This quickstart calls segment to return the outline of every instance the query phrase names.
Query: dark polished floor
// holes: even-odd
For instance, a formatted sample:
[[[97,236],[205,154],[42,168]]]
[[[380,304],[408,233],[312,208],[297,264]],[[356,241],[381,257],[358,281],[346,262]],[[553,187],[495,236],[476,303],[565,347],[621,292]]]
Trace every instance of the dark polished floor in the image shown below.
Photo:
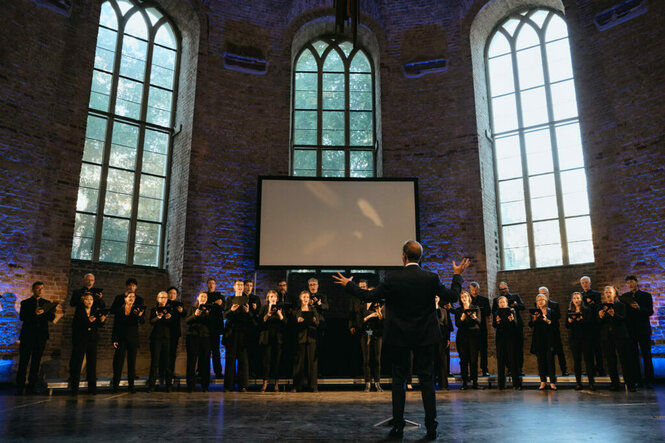
[[[372,426],[390,415],[390,391],[366,393],[356,390],[324,390],[318,393],[224,393],[214,390],[207,393],[102,393],[94,397],[82,394],[75,398],[63,393],[47,396],[15,396],[7,389],[0,396],[0,441],[115,441],[119,442],[181,440],[268,441],[384,441],[389,428]],[[618,393],[605,390],[577,392],[570,388],[541,392],[531,388],[520,392],[509,390],[458,391],[454,385],[450,391],[438,391],[437,398],[440,441],[509,442],[584,441],[620,442],[637,441],[645,442],[665,441],[665,386],[633,393]],[[422,424],[424,418],[420,401],[420,392],[407,393],[406,417]],[[424,428],[405,428],[405,441],[416,441],[424,436]]]

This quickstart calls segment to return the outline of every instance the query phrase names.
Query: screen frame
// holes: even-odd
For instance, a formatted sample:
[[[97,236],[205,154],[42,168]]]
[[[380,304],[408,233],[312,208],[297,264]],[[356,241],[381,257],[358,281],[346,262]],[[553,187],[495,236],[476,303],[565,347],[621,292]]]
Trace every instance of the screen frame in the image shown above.
[[[351,269],[347,266],[342,267],[338,264],[323,265],[315,266],[308,264],[282,265],[262,265],[260,262],[260,250],[262,202],[262,188],[264,180],[312,181],[329,182],[411,182],[413,185],[414,196],[415,218],[414,223],[416,231],[416,236],[415,240],[420,242],[419,205],[419,198],[418,177],[383,177],[361,178],[339,177],[316,177],[259,175],[257,183],[257,198],[256,231],[255,268],[262,270],[279,270],[302,269],[309,269],[318,271],[330,269]],[[399,269],[403,266],[358,266],[351,266],[351,268],[361,270],[390,270]],[[400,251],[395,251],[396,255]]]

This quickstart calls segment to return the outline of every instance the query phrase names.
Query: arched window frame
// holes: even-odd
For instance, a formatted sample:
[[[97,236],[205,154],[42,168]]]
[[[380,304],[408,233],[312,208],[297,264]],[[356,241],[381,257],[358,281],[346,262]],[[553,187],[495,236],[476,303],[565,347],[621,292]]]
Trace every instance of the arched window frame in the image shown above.
[[[547,7],[521,8],[506,16],[499,21],[487,38],[484,49],[484,61],[489,117],[491,128],[492,150],[494,168],[497,218],[502,268],[506,270],[566,265],[593,261],[593,247],[591,241],[591,233],[588,200],[586,188],[583,197],[586,204],[586,213],[567,215],[564,200],[561,172],[582,170],[586,185],[586,172],[583,160],[581,166],[562,170],[559,163],[559,150],[556,129],[567,124],[579,126],[579,110],[575,102],[576,112],[574,117],[559,119],[554,118],[552,84],[568,80],[551,81],[547,50],[547,43],[544,38],[552,18],[556,16],[565,21],[565,17],[559,11]],[[497,155],[497,140],[506,135],[518,135],[522,173],[519,177],[523,182],[525,223],[527,232],[528,250],[528,266],[511,267],[507,255],[506,239],[504,237],[504,227],[511,225],[503,223],[500,190],[500,174]],[[548,122],[531,127],[523,125],[521,94],[525,90],[520,88],[515,44],[517,39],[512,37],[502,29],[505,24],[515,18],[521,20],[511,35],[517,36],[524,26],[532,26],[538,35],[544,86],[547,108]],[[552,156],[552,171],[554,182],[557,212],[557,216],[550,219],[534,220],[531,207],[532,195],[529,183],[531,178],[550,173],[530,174],[528,168],[528,160],[526,151],[525,134],[534,129],[548,128],[550,136],[550,152]],[[516,114],[518,121],[518,129],[496,133],[494,126],[495,120],[492,100],[498,96],[492,97],[489,58],[489,50],[493,39],[499,31],[510,41],[511,71],[513,76]],[[536,255],[536,242],[534,231],[534,222],[558,220],[558,225],[560,238],[561,262],[540,264]],[[573,219],[581,219],[585,217],[589,221],[589,238],[578,242],[588,244],[590,255],[587,260],[571,260],[569,249],[575,239],[569,239],[567,221]],[[537,11],[544,11],[549,14],[543,23],[539,25],[530,19]],[[567,32],[564,38],[569,41],[569,36]],[[584,149],[580,138],[580,150]],[[570,78],[574,82],[574,73]],[[513,225],[522,224],[518,222]]]
[[[83,165],[90,164],[101,168],[96,207],[95,211],[77,209],[77,218],[73,242],[72,258],[96,262],[105,261],[132,265],[136,264],[154,267],[163,267],[165,262],[166,217],[168,212],[169,188],[172,159],[174,129],[182,47],[181,37],[178,28],[156,2],[131,0],[106,0],[102,5],[109,4],[115,13],[116,27],[115,51],[112,71],[102,71],[96,65],[93,69],[93,77],[96,71],[111,75],[107,110],[102,110],[89,105],[88,118],[101,118],[106,119],[101,163],[92,163],[83,159]],[[136,157],[133,169],[127,169],[134,174],[131,198],[131,212],[129,217],[109,215],[104,213],[110,165],[111,147],[113,140],[113,129],[116,122],[137,128]],[[125,78],[120,73],[123,54],[123,41],[126,37],[125,28],[128,22],[134,18],[136,14],[140,14],[148,30],[147,49],[143,79],[141,83],[141,99],[138,119],[117,113],[118,85],[121,78]],[[171,89],[152,83],[153,59],[156,35],[164,26],[168,26],[174,46],[168,49],[175,51],[175,57]],[[128,221],[125,261],[106,260],[101,256],[104,222],[104,218]],[[145,176],[163,180],[159,220],[142,219],[138,216],[141,187],[141,179]],[[143,169],[143,162],[145,154],[145,135],[147,130],[167,135],[168,140],[164,145],[166,149],[163,174],[156,174]],[[152,88],[169,92],[171,95],[168,126],[148,121],[149,95]],[[158,237],[157,244],[143,243],[137,240],[137,227],[139,222],[145,225],[158,225]],[[137,244],[157,249],[153,262],[136,263],[135,257]],[[96,217],[91,237],[76,234],[85,233],[85,228],[79,229],[79,215]],[[92,249],[87,256],[81,256],[75,245],[82,239],[92,240]],[[154,23],[148,13],[148,9],[154,9],[161,15]],[[79,201],[83,185],[83,173],[79,189]],[[91,104],[95,93],[94,83],[91,92]],[[110,29],[100,22],[98,28]],[[118,3],[123,3],[125,13]],[[136,78],[127,78],[136,82]]]
[[[376,69],[372,56],[364,47],[355,46],[347,56],[340,47],[341,43],[350,42],[346,37],[337,39],[333,36],[325,35],[311,40],[301,47],[294,58],[292,73],[292,95],[290,144],[291,148],[290,175],[322,177],[377,177],[377,157],[378,147],[377,136]],[[323,145],[323,66],[327,57],[332,51],[336,51],[343,61],[344,67],[344,145]],[[370,67],[372,108],[372,145],[350,145],[351,136],[350,115],[355,111],[350,109],[350,66],[357,52],[362,52]],[[296,111],[313,109],[296,108],[296,68],[301,56],[308,50],[312,52],[317,64],[317,101],[316,144],[295,144],[296,116]],[[323,159],[324,151],[344,151],[344,168],[343,175],[329,174],[323,167]],[[310,150],[315,151],[316,159],[316,166],[312,173],[299,173],[296,167],[296,154],[297,150]],[[351,169],[351,151],[357,151],[372,152],[371,170],[355,171]],[[327,42],[328,46],[320,55],[313,45],[319,41]]]

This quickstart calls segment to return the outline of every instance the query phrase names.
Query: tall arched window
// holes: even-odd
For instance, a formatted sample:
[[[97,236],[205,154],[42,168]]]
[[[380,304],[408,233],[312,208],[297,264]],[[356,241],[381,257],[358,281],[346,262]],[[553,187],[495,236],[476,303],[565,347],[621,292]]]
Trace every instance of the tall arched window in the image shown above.
[[[490,36],[485,49],[490,111],[494,149],[498,208],[504,270],[573,264],[593,261],[593,247],[584,163],[574,81],[566,22],[559,13],[548,9],[529,9],[512,14],[501,22]]]
[[[374,70],[371,60],[363,50],[355,48],[350,41],[337,41],[333,38],[322,38],[305,45],[295,59],[293,83],[292,153],[292,175],[298,176],[343,177],[372,177],[376,175],[375,96]]]
[[[82,167],[80,179],[72,253],[72,258],[87,260],[151,266],[161,266],[173,130],[180,40],[176,29],[165,15],[152,3],[133,0],[106,0],[101,8]]]

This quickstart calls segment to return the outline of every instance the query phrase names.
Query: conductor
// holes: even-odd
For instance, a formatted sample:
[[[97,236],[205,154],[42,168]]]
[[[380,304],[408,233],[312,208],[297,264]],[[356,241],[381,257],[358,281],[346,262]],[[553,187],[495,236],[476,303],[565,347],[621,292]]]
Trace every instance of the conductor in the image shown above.
[[[435,307],[435,296],[439,295],[441,304],[457,301],[461,290],[462,274],[469,265],[469,261],[466,257],[459,265],[452,261],[454,273],[450,289],[442,285],[437,274],[421,269],[419,262],[423,252],[422,246],[416,241],[410,240],[404,244],[402,254],[403,268],[388,275],[385,280],[375,289],[370,291],[361,289],[353,282],[339,273],[333,278],[337,284],[344,286],[346,292],[367,302],[385,300],[384,347],[389,354],[392,365],[392,392],[393,426],[388,436],[403,437],[405,397],[405,379],[409,370],[411,350],[414,356],[414,370],[418,375],[421,386],[423,403],[425,411],[426,438],[435,439],[437,435],[436,404],[433,375],[435,352],[435,347],[442,339]]]

